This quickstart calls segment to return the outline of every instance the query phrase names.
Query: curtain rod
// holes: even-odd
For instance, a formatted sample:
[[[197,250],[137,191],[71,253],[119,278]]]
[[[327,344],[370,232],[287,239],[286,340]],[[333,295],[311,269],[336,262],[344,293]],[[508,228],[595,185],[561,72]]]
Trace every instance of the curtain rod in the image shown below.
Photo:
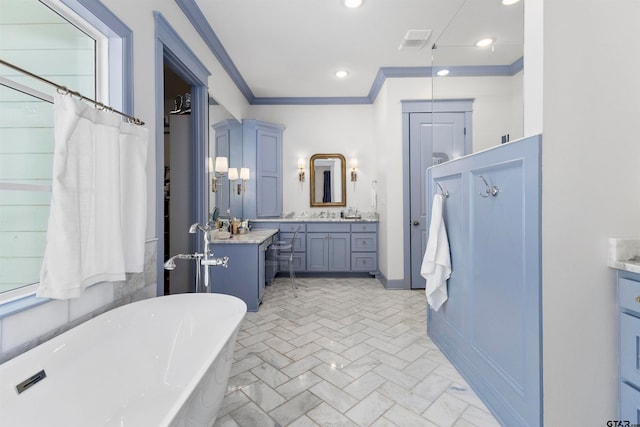
[[[60,93],[74,95],[80,99],[94,104],[97,108],[118,114],[128,119],[132,123],[139,125],[144,125],[143,121],[133,116],[124,113],[102,103],[87,97],[78,92],[71,90],[64,86],[55,83],[41,76],[32,73],[26,70],[4,60],[0,58],[0,64],[7,66],[31,77],[55,87]]]

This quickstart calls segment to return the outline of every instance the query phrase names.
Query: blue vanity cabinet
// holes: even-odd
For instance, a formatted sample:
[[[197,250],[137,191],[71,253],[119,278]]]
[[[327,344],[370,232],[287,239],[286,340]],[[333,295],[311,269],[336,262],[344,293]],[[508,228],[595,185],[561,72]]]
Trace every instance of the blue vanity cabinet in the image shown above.
[[[619,369],[620,419],[629,421],[633,424],[640,424],[640,348],[638,344],[640,340],[640,275],[621,271],[618,276],[619,332]]]
[[[247,311],[256,312],[263,296],[268,272],[266,260],[266,252],[274,237],[269,237],[261,243],[214,243],[210,246],[216,258],[229,256],[228,268],[216,266],[210,268],[211,283],[209,292],[221,293],[235,296],[243,300],[247,305]]]
[[[314,224],[307,224],[306,243],[307,267],[307,271],[312,272],[330,271],[333,272],[345,272],[351,270],[351,241],[350,224],[346,223],[322,223]]]
[[[368,272],[374,275],[377,271],[377,223],[355,223],[351,225],[351,270],[355,272]]]
[[[378,223],[369,221],[356,222],[346,221],[319,222],[315,220],[294,222],[284,220],[280,222],[260,220],[251,222],[251,226],[255,229],[280,229],[280,240],[288,240],[292,238],[299,227],[300,229],[294,243],[293,263],[295,272],[336,272],[369,273],[375,276],[378,272]],[[288,262],[281,262],[277,271],[288,273]]]
[[[448,192],[449,196],[444,199],[443,215],[448,234],[452,268],[451,278],[447,282],[448,299],[437,312],[428,308],[427,333],[474,389],[503,426],[542,426],[542,400],[541,253],[540,165],[541,139],[536,136],[517,141],[435,166],[428,170],[428,201],[437,193]]]
[[[245,185],[245,191],[243,213],[245,218],[279,218],[282,214],[282,139],[285,126],[254,120],[243,120],[243,140],[242,147],[243,167],[249,167],[252,175]]]

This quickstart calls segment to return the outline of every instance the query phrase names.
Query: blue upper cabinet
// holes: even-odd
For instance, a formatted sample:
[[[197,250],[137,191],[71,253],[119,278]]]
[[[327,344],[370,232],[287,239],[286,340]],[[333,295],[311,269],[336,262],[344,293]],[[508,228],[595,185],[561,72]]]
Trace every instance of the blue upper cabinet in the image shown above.
[[[243,161],[244,167],[249,167],[252,175],[250,180],[246,182],[246,189],[244,201],[244,218],[276,218],[282,216],[282,137],[285,126],[253,120],[243,120]]]
[[[213,157],[226,157],[231,158],[230,148],[235,134],[241,135],[240,123],[233,120],[225,120],[212,126],[215,132],[215,153],[209,154]],[[231,187],[226,174],[218,179],[219,187],[215,193],[215,201],[216,205],[220,210],[223,216],[228,209],[236,213],[240,205],[232,206]],[[229,167],[234,167],[231,163]]]
[[[241,123],[235,120],[224,120],[212,126],[215,132],[216,156],[228,156],[230,168],[250,168],[250,178],[245,184],[245,195],[238,194],[237,187],[240,181],[229,182],[226,173],[220,181],[221,185],[216,194],[216,204],[224,216],[227,209],[231,210],[232,216],[250,219],[255,218],[279,218],[282,213],[282,137],[285,126],[253,120],[245,120]]]

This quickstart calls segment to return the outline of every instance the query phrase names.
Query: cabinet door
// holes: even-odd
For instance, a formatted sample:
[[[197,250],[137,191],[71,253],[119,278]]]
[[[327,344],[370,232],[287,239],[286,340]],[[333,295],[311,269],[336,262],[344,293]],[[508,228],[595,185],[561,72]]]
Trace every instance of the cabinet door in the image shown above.
[[[329,235],[326,233],[307,233],[306,237],[307,239],[307,271],[327,271],[329,267],[328,250],[328,239]]]
[[[266,277],[267,274],[265,269],[266,265],[266,252],[268,245],[264,243],[258,247],[258,279],[257,283],[258,291],[257,299],[258,305],[262,300],[263,296],[265,287]]]
[[[350,244],[351,238],[349,233],[330,233],[328,236],[328,258],[329,262],[328,269],[330,271],[350,271],[351,251]]]
[[[357,252],[375,252],[377,249],[377,237],[376,233],[351,233],[351,247],[352,251]]]
[[[275,131],[262,129],[258,128],[256,133],[257,141],[257,217],[279,217],[282,212],[281,168],[281,133]]]
[[[351,271],[363,271],[371,273],[375,273],[377,270],[377,254],[372,252],[353,252],[351,256]]]
[[[620,390],[620,420],[630,421],[631,425],[640,425],[640,392],[637,390],[624,383],[621,383]]]
[[[620,314],[620,375],[627,381],[640,385],[640,367],[638,362],[640,361],[640,349],[638,343],[640,343],[640,318],[627,314]]]

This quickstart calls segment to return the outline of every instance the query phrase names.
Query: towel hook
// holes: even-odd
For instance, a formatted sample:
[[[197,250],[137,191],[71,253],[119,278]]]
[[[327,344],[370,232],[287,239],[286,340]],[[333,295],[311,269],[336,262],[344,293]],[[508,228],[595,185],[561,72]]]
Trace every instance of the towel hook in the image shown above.
[[[437,187],[440,189],[440,194],[447,198],[449,197],[449,192],[440,185],[441,184],[436,182]]]
[[[486,191],[485,189],[486,194],[480,193],[478,194],[481,196],[485,198],[489,197],[489,195],[496,197],[497,196],[499,192],[499,188],[496,186],[490,186],[484,176],[479,176],[483,181],[486,187]]]

